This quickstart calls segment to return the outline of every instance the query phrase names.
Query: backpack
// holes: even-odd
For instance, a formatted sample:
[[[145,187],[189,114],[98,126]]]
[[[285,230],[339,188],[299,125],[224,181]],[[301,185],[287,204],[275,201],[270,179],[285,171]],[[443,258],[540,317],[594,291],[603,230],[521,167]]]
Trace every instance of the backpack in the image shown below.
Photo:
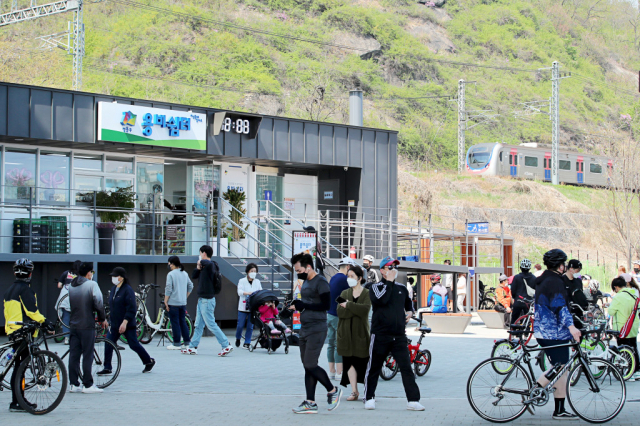
[[[217,262],[211,259],[211,263],[215,266],[213,269],[213,280],[214,294],[216,295],[220,293],[222,289],[222,277],[219,266]]]
[[[620,330],[619,337],[623,339],[627,337],[630,333],[638,310],[638,306],[640,301],[640,298],[637,298],[632,295],[628,293],[627,294],[635,299],[635,304],[631,314],[623,326]]]

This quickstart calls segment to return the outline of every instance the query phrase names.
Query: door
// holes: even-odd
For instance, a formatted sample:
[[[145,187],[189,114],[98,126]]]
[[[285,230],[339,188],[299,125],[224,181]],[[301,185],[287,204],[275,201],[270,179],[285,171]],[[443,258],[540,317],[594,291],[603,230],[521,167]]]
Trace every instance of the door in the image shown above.
[[[583,156],[578,156],[576,164],[577,178],[577,182],[580,184],[584,183],[584,161]]]
[[[341,210],[340,189],[340,179],[330,179],[328,180],[322,180],[318,181],[318,209],[321,213],[321,216],[327,217],[334,223],[342,218],[347,218]],[[350,248],[345,249],[347,242],[346,234],[346,229],[334,228],[329,236],[328,241],[334,246],[338,248],[346,254]],[[327,229],[322,230],[317,228],[321,237],[327,239]],[[341,256],[336,252],[331,251],[328,258],[337,258]],[[326,253],[327,248],[323,247],[323,251]]]
[[[283,185],[283,177],[275,175],[256,174],[256,197],[262,215],[266,205],[270,205],[268,213],[274,223],[270,225],[269,222],[261,224],[264,226],[282,242],[289,243],[283,240],[283,233],[281,228],[284,226],[284,219],[274,219],[282,216],[278,209],[265,201],[270,200],[277,206],[282,209],[284,208]],[[286,253],[283,252],[284,248],[279,241],[275,241],[265,232],[259,230],[259,241],[269,247],[271,247],[277,252],[286,258]],[[267,256],[267,250],[261,245],[259,251],[259,256],[263,257]]]
[[[226,244],[221,245],[221,254],[217,254],[217,244],[214,239],[217,237],[217,217],[214,215],[217,210],[217,199],[220,195],[220,170],[219,166],[213,166],[211,162],[203,162],[195,164],[188,164],[187,169],[186,210],[198,215],[189,214],[186,218],[186,227],[185,231],[186,239],[186,254],[195,255],[199,254],[199,247],[207,241],[207,227],[206,218],[208,203],[211,202],[212,213],[212,217],[210,225],[210,240],[214,249],[214,254],[226,257],[227,253],[224,248]]]
[[[511,149],[509,156],[510,172],[510,176],[517,176],[518,174],[517,168],[518,166],[518,162],[517,149]]]
[[[551,181],[551,153],[545,153],[544,160],[544,181]]]

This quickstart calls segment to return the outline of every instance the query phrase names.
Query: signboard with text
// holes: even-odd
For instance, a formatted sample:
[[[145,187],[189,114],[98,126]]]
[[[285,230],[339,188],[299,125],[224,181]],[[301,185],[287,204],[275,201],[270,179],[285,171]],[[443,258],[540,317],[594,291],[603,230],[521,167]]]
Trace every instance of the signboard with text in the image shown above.
[[[487,222],[476,222],[472,223],[467,223],[467,232],[471,233],[486,234],[489,232],[489,223]]]

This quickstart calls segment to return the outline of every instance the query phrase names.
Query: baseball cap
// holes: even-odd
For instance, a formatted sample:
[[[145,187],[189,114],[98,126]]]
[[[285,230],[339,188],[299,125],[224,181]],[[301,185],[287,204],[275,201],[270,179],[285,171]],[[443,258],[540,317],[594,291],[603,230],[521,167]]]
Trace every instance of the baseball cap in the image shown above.
[[[508,278],[505,274],[501,274],[499,277],[499,281],[501,282],[507,280],[508,280]]]
[[[567,267],[569,268],[576,269],[581,269],[582,267],[582,265],[580,261],[576,259],[571,259],[568,263]]]
[[[352,258],[348,257],[345,257],[341,259],[339,263],[339,266],[345,265],[349,265],[351,266],[356,264],[354,260]]]
[[[119,276],[125,278],[126,278],[126,272],[124,268],[120,267],[117,267],[113,269],[113,271],[108,275],[113,276]]]
[[[393,257],[387,256],[381,261],[380,265],[380,269],[382,269],[386,266],[393,265],[398,265],[401,263],[396,259],[391,258]]]
[[[621,276],[619,277],[623,278],[626,283],[628,283],[632,281],[632,276],[628,273],[623,273],[619,275]]]

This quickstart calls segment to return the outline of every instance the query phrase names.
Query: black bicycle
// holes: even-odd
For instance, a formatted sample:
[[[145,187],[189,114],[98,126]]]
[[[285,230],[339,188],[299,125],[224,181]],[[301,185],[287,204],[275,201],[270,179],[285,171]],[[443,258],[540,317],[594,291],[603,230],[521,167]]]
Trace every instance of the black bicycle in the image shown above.
[[[0,345],[0,359],[5,359],[9,353],[13,355],[4,366],[0,374],[0,388],[15,389],[22,389],[16,394],[19,405],[26,411],[32,414],[41,415],[53,411],[60,403],[64,397],[68,383],[68,376],[66,367],[58,355],[48,350],[41,350],[38,345],[38,338],[34,338],[35,334],[40,333],[44,335],[47,331],[37,322],[10,322],[11,324],[19,325],[23,327],[10,335],[10,339],[7,343]],[[17,368],[17,374],[13,383],[8,384],[7,378],[12,368]],[[27,350],[27,356],[19,365],[15,365],[17,357],[15,355]],[[13,352],[16,345],[19,347]]]
[[[498,357],[490,358],[482,362],[472,371],[467,384],[467,398],[473,410],[482,418],[491,422],[502,423],[515,420],[528,410],[533,413],[535,406],[543,406],[548,402],[554,390],[555,385],[565,372],[569,372],[566,391],[566,398],[574,412],[582,419],[591,423],[603,423],[611,420],[619,414],[626,402],[626,386],[620,371],[610,362],[602,358],[590,357],[584,352],[579,341],[544,348],[540,347],[532,348],[524,344],[524,336],[530,330],[516,329],[510,333],[519,339],[522,352],[515,358]],[[531,353],[560,347],[569,347],[574,349],[568,363],[557,367],[557,371],[546,388],[536,385],[531,361],[535,358]],[[602,334],[607,324],[603,324],[597,329],[582,330],[584,335],[595,334],[597,340]],[[529,369],[523,368],[524,363]]]

